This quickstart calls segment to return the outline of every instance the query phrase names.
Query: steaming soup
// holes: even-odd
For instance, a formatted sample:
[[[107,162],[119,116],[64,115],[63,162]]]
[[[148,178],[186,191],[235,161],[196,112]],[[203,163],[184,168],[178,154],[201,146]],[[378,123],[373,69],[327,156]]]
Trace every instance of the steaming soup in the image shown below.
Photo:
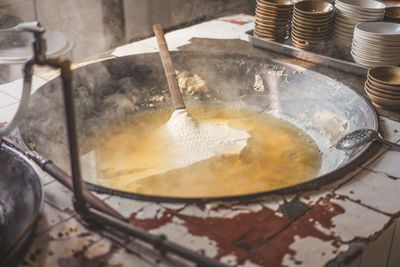
[[[225,123],[234,128],[246,131],[250,134],[247,144],[239,154],[218,156],[192,164],[188,166],[159,173],[154,172],[158,164],[170,156],[163,147],[166,143],[165,137],[152,134],[170,118],[171,111],[166,109],[143,112],[134,116],[129,122],[115,126],[112,132],[103,133],[97,137],[96,143],[101,145],[83,157],[84,164],[85,178],[94,183],[118,190],[151,195],[177,197],[219,197],[246,194],[267,191],[284,187],[309,180],[318,173],[321,162],[321,157],[317,146],[314,142],[306,133],[290,124],[268,115],[242,109],[213,106],[189,107],[190,114],[200,122],[213,123]]]

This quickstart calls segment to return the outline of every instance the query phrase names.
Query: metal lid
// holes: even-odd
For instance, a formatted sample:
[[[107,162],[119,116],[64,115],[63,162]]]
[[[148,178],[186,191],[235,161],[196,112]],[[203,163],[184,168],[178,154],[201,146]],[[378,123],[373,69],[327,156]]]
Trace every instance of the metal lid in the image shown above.
[[[32,49],[31,45],[33,38],[30,33],[24,33],[24,43],[22,46],[18,46],[11,48],[7,48],[2,49],[0,46],[0,64],[17,64],[22,63],[32,56]],[[73,44],[66,36],[66,35],[60,32],[47,32],[43,35],[47,42],[47,56],[61,56],[66,54],[73,48]]]

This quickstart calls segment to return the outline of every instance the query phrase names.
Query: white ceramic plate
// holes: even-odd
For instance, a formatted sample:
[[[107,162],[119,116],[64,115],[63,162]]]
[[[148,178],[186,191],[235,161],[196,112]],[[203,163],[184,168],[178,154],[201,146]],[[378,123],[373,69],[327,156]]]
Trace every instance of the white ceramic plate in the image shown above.
[[[367,60],[375,61],[380,62],[392,62],[396,61],[400,62],[400,56],[397,54],[396,56],[384,55],[384,56],[377,54],[373,53],[369,50],[359,50],[354,46],[352,46],[351,50],[353,54],[360,58]]]
[[[378,83],[389,86],[394,86],[399,87],[400,85],[400,68],[396,67],[386,66],[382,68],[372,69],[368,71],[368,77],[372,80]]]
[[[344,17],[352,18],[362,20],[371,20],[373,19],[377,20],[381,20],[384,18],[384,14],[383,12],[378,14],[370,14],[366,15],[360,14],[354,12],[350,12],[344,11],[337,9],[336,11],[336,15],[338,15]]]
[[[359,40],[354,37],[353,42],[353,44],[357,47],[361,49],[368,49],[379,52],[381,51],[392,54],[397,53],[399,53],[400,55],[400,48],[399,46],[395,47],[391,47],[375,45],[364,42],[360,42]]]
[[[341,24],[336,24],[335,23],[334,28],[342,32],[347,33],[353,35],[354,31],[354,28],[349,28],[341,26]]]
[[[351,25],[354,27],[358,24],[361,23],[366,22],[364,21],[359,20],[352,18],[345,18],[338,15],[335,17],[335,21],[338,21],[344,24]]]
[[[377,1],[371,0],[336,0],[336,5],[344,6],[362,11],[378,11],[386,8],[385,4],[382,3]]]
[[[356,16],[361,18],[366,17],[378,17],[376,18],[383,17],[384,15],[384,10],[380,10],[376,12],[367,11],[369,12],[361,11],[357,10],[346,7],[340,6],[341,5],[336,5],[336,13],[339,13],[346,16]]]
[[[387,48],[392,49],[400,47],[400,42],[398,41],[388,41],[380,39],[376,37],[372,38],[373,37],[367,37],[363,36],[356,32],[354,32],[354,38],[357,42],[362,44],[375,46],[378,47],[383,47]]]
[[[338,20],[344,23],[349,24],[353,24],[354,26],[359,23],[366,22],[370,22],[381,21],[383,18],[383,16],[380,18],[379,19],[375,18],[365,18],[361,19],[354,16],[345,16],[341,14],[337,13],[335,17],[335,20]]]
[[[353,37],[353,33],[348,31],[344,31],[340,28],[339,27],[335,27],[334,29],[334,33],[335,31],[336,33],[344,38],[348,38],[352,39]]]
[[[366,35],[376,36],[378,35],[382,36],[386,36],[392,38],[400,37],[400,24],[388,22],[364,22],[366,23],[361,23],[356,26],[356,29]]]
[[[294,2],[290,0],[267,0],[269,1],[261,0],[257,0],[257,2],[261,4],[273,6],[280,7],[292,7],[294,4]]]
[[[359,56],[353,53],[353,51],[351,51],[351,54],[355,62],[365,66],[372,67],[382,66],[386,66],[390,65],[393,66],[397,66],[400,64],[400,60],[390,61],[382,61],[370,60]]]
[[[390,38],[384,37],[377,35],[366,35],[356,30],[355,29],[354,33],[360,41],[365,41],[374,44],[384,46],[398,46],[400,43],[400,36],[396,38]]]
[[[366,60],[370,60],[380,62],[392,62],[400,60],[400,56],[399,55],[391,57],[389,56],[378,56],[375,54],[374,54],[369,50],[363,50],[365,49],[360,50],[353,45],[352,46],[352,52],[357,56]]]

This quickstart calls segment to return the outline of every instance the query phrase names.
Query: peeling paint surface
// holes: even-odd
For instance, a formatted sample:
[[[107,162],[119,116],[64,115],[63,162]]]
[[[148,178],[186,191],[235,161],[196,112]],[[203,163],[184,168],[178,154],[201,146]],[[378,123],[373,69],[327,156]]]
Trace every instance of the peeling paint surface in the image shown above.
[[[344,199],[331,199],[330,202],[332,203],[331,212],[335,209],[341,208],[343,212],[332,217],[330,223],[330,227],[327,227],[321,224],[316,224],[317,229],[326,234],[332,234],[344,242],[349,242],[357,238],[362,238],[367,239],[372,236],[377,232],[384,228],[384,226],[390,221],[390,217],[372,210],[364,207],[360,207],[360,205],[350,200]]]
[[[301,265],[306,266],[322,266],[341,252],[346,251],[349,247],[346,245],[341,246],[337,249],[331,242],[322,240],[314,237],[310,237],[300,238],[299,236],[295,236],[294,241],[289,247],[289,249],[296,252],[292,255],[287,253],[283,259],[282,266],[297,266]],[[303,250],[304,246],[308,248],[308,250]]]

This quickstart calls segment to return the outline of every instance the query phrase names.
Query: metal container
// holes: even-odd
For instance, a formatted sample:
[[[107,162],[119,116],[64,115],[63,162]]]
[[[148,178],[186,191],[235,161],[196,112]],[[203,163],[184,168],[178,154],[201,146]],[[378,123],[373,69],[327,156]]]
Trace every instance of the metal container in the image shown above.
[[[33,38],[30,33],[24,32],[9,32],[5,33],[0,33],[0,84],[1,84],[13,81],[22,77],[22,68],[25,61],[32,56],[32,49],[31,45]],[[44,35],[48,41],[47,56],[52,57],[72,58],[72,49],[74,45],[67,37],[65,34],[58,32],[46,32]]]
[[[43,186],[36,168],[27,158],[13,148],[0,142],[0,162],[1,166],[0,181],[0,266],[14,266],[24,258],[20,256],[26,253],[43,208],[44,198]]]

